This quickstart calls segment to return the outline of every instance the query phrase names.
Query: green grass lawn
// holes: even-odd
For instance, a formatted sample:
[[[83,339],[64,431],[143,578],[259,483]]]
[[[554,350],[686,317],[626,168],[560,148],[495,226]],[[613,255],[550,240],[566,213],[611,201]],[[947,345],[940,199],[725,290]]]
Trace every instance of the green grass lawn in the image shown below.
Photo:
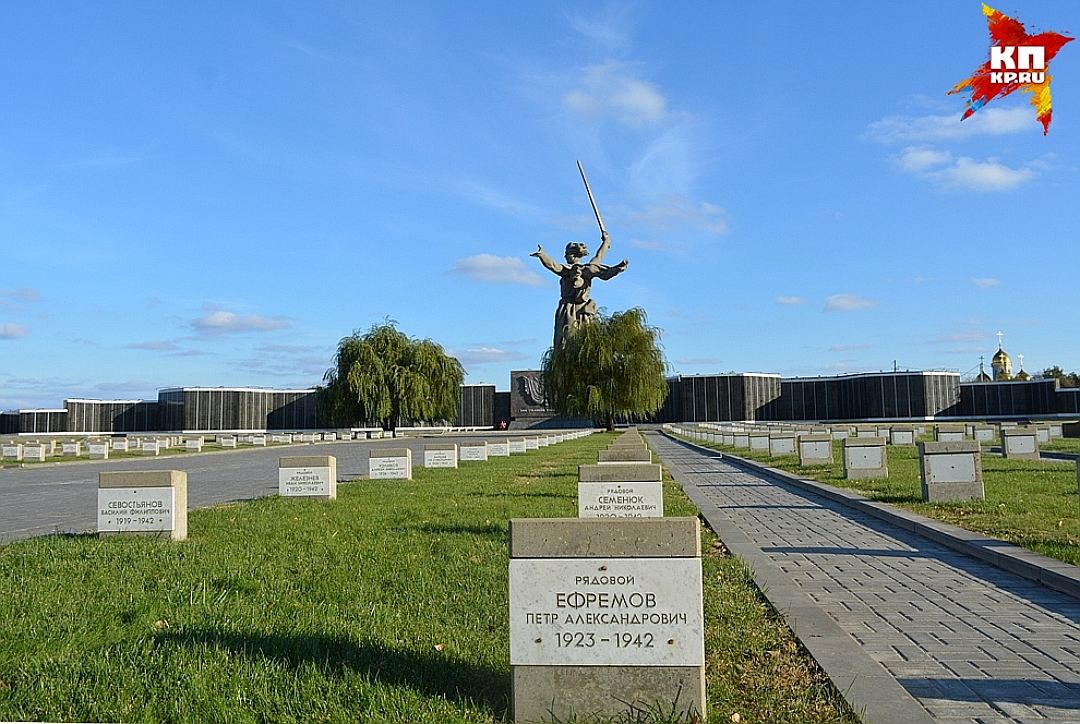
[[[576,517],[576,470],[613,437],[598,435],[521,455],[447,470],[415,469],[413,481],[361,481],[339,485],[338,501],[269,498],[190,512],[188,542],[175,544],[139,538],[51,535],[0,547],[0,720],[506,722],[510,695],[508,658],[507,521],[513,517]],[[743,722],[855,722],[855,717],[756,590],[744,565],[723,554],[717,538],[706,530],[703,540],[709,721],[728,723],[736,712]],[[664,492],[668,515],[696,515],[696,509],[669,479]]]
[[[797,454],[771,458],[766,454],[710,443],[709,447],[760,462],[835,486],[855,490],[869,498],[898,505],[909,510],[977,532],[1011,542],[1042,554],[1074,564],[1080,564],[1080,497],[1078,493],[1075,463],[1045,460],[1039,461],[1010,460],[984,453],[982,459],[985,500],[956,503],[924,503],[921,498],[918,453],[915,447],[887,447],[889,477],[875,480],[847,480],[843,477],[842,442],[834,441],[832,466],[800,467]]]
[[[1080,438],[1054,438],[1048,443],[1041,444],[1040,447],[1043,449],[1061,452],[1075,453],[1080,454]]]

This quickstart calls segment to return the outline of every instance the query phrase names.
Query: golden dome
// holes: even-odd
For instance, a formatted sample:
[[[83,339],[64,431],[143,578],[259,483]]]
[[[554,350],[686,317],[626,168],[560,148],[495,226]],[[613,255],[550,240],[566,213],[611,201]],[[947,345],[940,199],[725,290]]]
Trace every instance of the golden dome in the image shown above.
[[[998,350],[995,354],[992,359],[992,364],[1003,363],[1011,363],[1011,359],[1007,353],[1000,346]]]
[[[1015,375],[1015,380],[1027,381],[1031,379],[1030,375],[1022,369]]]

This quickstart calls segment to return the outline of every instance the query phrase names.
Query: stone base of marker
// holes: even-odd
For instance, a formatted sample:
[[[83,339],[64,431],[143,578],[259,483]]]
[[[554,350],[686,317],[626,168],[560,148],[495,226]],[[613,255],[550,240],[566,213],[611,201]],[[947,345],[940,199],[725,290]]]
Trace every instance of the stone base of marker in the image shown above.
[[[279,458],[279,495],[283,497],[308,497],[334,500],[337,496],[337,475],[336,458],[332,456],[290,456]]]
[[[603,463],[579,466],[578,499],[578,518],[637,518],[664,517],[662,471],[660,464],[644,463]]]
[[[844,474],[845,479],[864,479],[888,477],[887,459],[885,438],[876,436],[849,438],[845,439],[843,452]]]
[[[434,443],[425,445],[423,457],[425,468],[458,468],[458,445],[453,443]]]
[[[369,479],[412,479],[412,457],[410,448],[374,448],[369,451]]]
[[[510,648],[512,676],[512,712],[515,722],[545,722],[625,715],[631,708],[679,713],[687,720],[706,713],[699,521],[695,518],[602,520],[580,519],[513,519],[510,524]],[[597,596],[620,596],[628,615],[649,619],[626,627],[589,623],[592,614],[608,612]]]
[[[922,499],[927,502],[947,502],[985,499],[981,463],[981,445],[975,441],[954,442],[918,443]]]
[[[137,535],[167,538],[178,542],[187,539],[187,475],[184,471],[166,470],[100,472],[97,505],[97,528],[99,535]]]

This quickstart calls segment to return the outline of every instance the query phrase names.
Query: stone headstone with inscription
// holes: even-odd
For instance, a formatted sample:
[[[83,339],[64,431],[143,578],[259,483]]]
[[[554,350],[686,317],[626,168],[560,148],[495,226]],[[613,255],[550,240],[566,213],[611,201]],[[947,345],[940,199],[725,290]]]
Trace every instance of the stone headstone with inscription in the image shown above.
[[[705,717],[704,634],[699,521],[691,517],[639,519],[514,519],[510,521],[509,613],[513,719],[520,722],[561,721],[625,715],[627,709],[649,711],[659,706],[680,720]]]
[[[337,475],[336,458],[332,456],[290,456],[279,458],[278,492],[281,497],[312,497],[332,500],[337,498]]]
[[[369,479],[412,479],[412,456],[410,448],[374,448],[369,450]]]
[[[458,445],[453,443],[431,443],[424,446],[424,468],[458,468]]]
[[[159,536],[178,541],[187,539],[187,475],[184,471],[166,470],[99,472],[97,504],[97,529],[100,534],[126,534]]]
[[[488,442],[481,440],[477,441],[466,441],[461,443],[459,449],[459,458],[461,462],[470,461],[486,461],[488,457]]]
[[[664,512],[661,465],[650,463],[619,462],[579,466],[578,499],[578,517],[585,518],[662,517]]]

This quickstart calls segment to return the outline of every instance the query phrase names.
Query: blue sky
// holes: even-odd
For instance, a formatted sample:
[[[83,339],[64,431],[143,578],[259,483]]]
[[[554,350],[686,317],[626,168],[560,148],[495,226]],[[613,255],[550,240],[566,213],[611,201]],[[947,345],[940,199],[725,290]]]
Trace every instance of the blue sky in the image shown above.
[[[961,125],[964,98],[945,94],[988,57],[988,37],[979,2],[747,2],[693,3],[245,3],[8,3],[0,7],[3,109],[0,125],[0,409],[58,406],[67,397],[152,398],[165,385],[305,387],[319,382],[341,337],[390,317],[409,335],[434,339],[463,361],[470,381],[508,387],[508,370],[535,367],[551,339],[558,280],[529,255],[539,242],[556,258],[570,239],[597,245],[599,235],[574,162],[582,159],[613,240],[608,262],[631,260],[623,276],[594,284],[593,297],[609,312],[641,305],[659,328],[673,374],[754,371],[814,375],[902,368],[971,370],[1005,331],[1005,348],[1032,373],[1053,364],[1080,369],[1080,325],[1076,311],[1080,127],[1080,42],[1066,46],[1051,65],[1054,118],[1046,137],[1020,94],[992,103]],[[1035,30],[1080,33],[1080,3],[1019,1],[991,4]]]

